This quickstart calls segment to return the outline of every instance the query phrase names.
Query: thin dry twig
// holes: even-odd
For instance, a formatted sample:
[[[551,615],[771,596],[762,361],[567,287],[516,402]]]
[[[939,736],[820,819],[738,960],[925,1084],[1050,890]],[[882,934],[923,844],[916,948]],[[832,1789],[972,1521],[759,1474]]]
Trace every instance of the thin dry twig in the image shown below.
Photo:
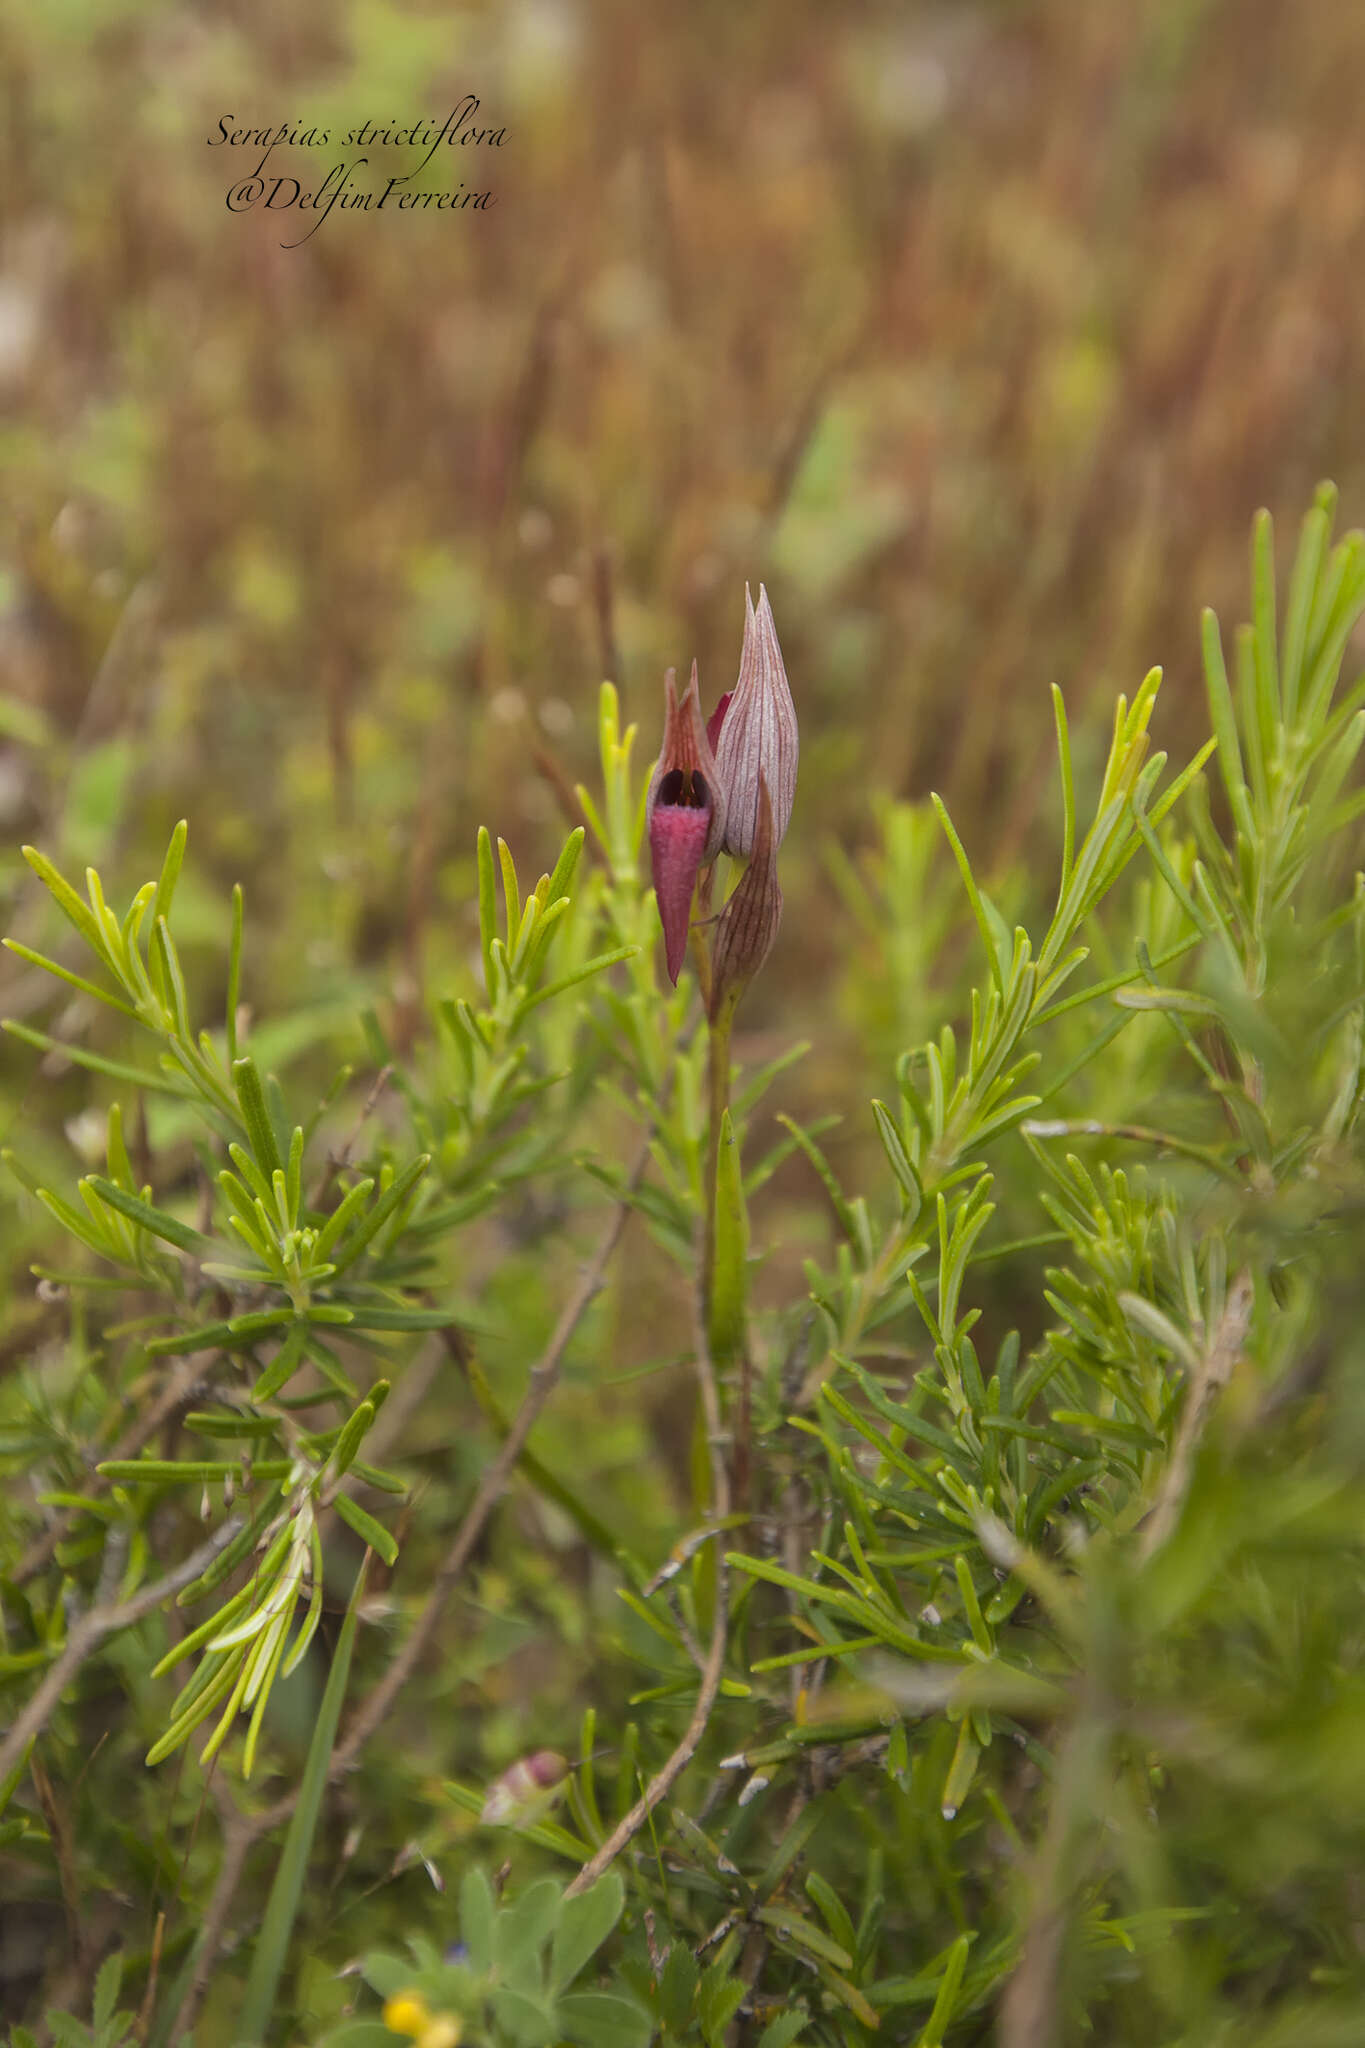
[[[328,1157],[310,1206],[314,1209],[320,1209],[336,1176],[350,1165],[353,1153],[366,1124],[374,1112],[394,1073],[393,1063],[386,1063],[379,1071],[339,1152]]]
[[[402,1649],[358,1709],[332,1758],[328,1779],[335,1781],[352,1767],[360,1751],[382,1724],[419,1664],[440,1623],[445,1607],[502,1495],[533,1428],[557,1382],[571,1338],[599,1290],[630,1215],[631,1199],[649,1163],[652,1126],[641,1144],[600,1241],[562,1313],[543,1355],[531,1369],[528,1387],[510,1429],[486,1471],[431,1586],[426,1603]],[[294,1793],[248,1817],[224,1811],[223,1860],[202,1925],[195,1970],[171,2025],[171,2039],[180,2039],[192,2027],[204,1998],[250,1847],[289,1819],[297,1799]]]
[[[200,1575],[245,1526],[242,1516],[230,1517],[207,1541],[160,1579],[145,1586],[125,1602],[113,1604],[99,1598],[70,1629],[65,1646],[0,1744],[0,1783],[16,1765],[31,1739],[41,1730],[76,1671],[108,1637],[140,1622]]]
[[[179,1408],[198,1396],[206,1381],[210,1363],[222,1355],[213,1351],[193,1354],[169,1382],[156,1401],[105,1454],[109,1461],[128,1461],[158,1434]],[[24,1552],[10,1577],[16,1585],[22,1585],[49,1563],[58,1545],[69,1535],[82,1511],[72,1510],[56,1519]],[[81,1490],[83,1498],[95,1498],[109,1483],[94,1473]]]
[[[1076,1718],[1059,1749],[1048,1827],[1032,1864],[1029,1912],[1020,1959],[1004,1990],[999,2011],[998,2048],[1053,2048],[1057,2040],[1058,1994],[1071,1888],[1067,1879],[1072,1847],[1081,1831],[1092,1826],[1102,1803],[1102,1787],[1112,1719],[1112,1705],[1092,1673],[1083,1682]]]
[[[79,1884],[73,1848],[70,1818],[36,1752],[30,1760],[29,1771],[51,1842],[66,1919],[72,1967],[76,1980],[82,1984],[88,1979],[90,1959],[87,1922],[82,1910]]]
[[[578,1326],[601,1287],[630,1212],[630,1200],[649,1162],[649,1137],[642,1144],[630,1170],[622,1198],[617,1202],[599,1244],[562,1314],[543,1355],[531,1369],[527,1389],[507,1435],[484,1474],[457,1533],[435,1577],[427,1602],[402,1650],[358,1710],[334,1756],[329,1776],[334,1780],[348,1771],[359,1751],[382,1724],[436,1632],[447,1601],[482,1536],[485,1525],[501,1497],[532,1430],[558,1380],[567,1349]]]
[[[1000,2013],[999,2048],[1048,2048],[1056,2038],[1057,1989],[1067,1924],[1065,1872],[1069,1848],[1084,1817],[1094,1814],[1108,1724],[1108,1708],[1093,1681],[1087,1684],[1078,1716],[1059,1754],[1051,1818],[1033,1867],[1032,1902],[1020,1960],[1005,1990]],[[1251,1272],[1243,1268],[1232,1282],[1222,1313],[1199,1362],[1155,1504],[1142,1526],[1139,1554],[1144,1561],[1160,1547],[1175,1526],[1188,1491],[1197,1446],[1219,1391],[1227,1384],[1241,1356],[1255,1299]]]
[[[715,1607],[710,1644],[693,1713],[675,1749],[625,1816],[568,1887],[565,1896],[572,1897],[589,1888],[630,1842],[694,1757],[705,1731],[719,1693],[728,1636],[728,1573],[722,1552],[717,1559]],[[720,1521],[730,1510],[729,1472],[718,1391],[700,1298],[694,1298],[695,1360],[710,1453],[713,1514]]]
[[[243,1873],[248,1852],[264,1829],[257,1824],[260,1817],[248,1818],[238,1815],[236,1819],[225,1819],[221,1859],[212,1895],[202,1920],[193,1974],[169,2027],[168,2039],[174,2043],[185,2040],[194,2024],[226,1932],[228,1918]]]
[[[1231,1285],[1220,1320],[1208,1344],[1191,1385],[1155,1505],[1145,1519],[1139,1555],[1145,1560],[1153,1554],[1168,1537],[1176,1522],[1189,1487],[1195,1452],[1218,1394],[1228,1382],[1242,1354],[1254,1302],[1254,1288],[1249,1269],[1242,1268]]]

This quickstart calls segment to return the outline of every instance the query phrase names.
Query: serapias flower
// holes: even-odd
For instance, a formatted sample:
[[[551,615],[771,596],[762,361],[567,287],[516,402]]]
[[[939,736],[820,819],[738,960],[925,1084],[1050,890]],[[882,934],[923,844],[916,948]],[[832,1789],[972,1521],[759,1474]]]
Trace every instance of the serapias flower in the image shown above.
[[[794,798],[799,749],[797,721],[766,588],[762,584],[756,610],[746,584],[746,617],[739,673],[735,688],[719,705],[708,728],[725,808],[723,850],[747,859],[752,856],[758,832],[761,780],[766,780],[772,811],[773,848],[780,846],[789,822]]]
[[[680,701],[676,692],[676,672],[670,668],[665,677],[666,717],[663,745],[648,791],[646,817],[654,883],[664,932],[668,973],[675,986],[685,956],[692,901],[698,873],[720,851],[725,834],[726,808],[718,777],[716,760],[701,717],[696,664]]]

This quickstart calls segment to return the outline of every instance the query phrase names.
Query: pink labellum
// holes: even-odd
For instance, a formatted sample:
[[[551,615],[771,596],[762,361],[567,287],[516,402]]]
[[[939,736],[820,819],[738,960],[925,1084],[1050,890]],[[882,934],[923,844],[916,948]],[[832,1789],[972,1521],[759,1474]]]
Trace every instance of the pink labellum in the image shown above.
[[[675,986],[685,955],[692,900],[698,873],[718,852],[724,831],[725,808],[719,785],[714,757],[700,713],[696,665],[681,700],[677,697],[674,670],[665,676],[666,712],[664,743],[649,786],[646,815],[654,882],[665,938],[668,972]]]
[[[654,883],[664,932],[667,970],[675,986],[685,957],[693,896],[711,825],[710,808],[685,807],[656,803],[649,830]]]

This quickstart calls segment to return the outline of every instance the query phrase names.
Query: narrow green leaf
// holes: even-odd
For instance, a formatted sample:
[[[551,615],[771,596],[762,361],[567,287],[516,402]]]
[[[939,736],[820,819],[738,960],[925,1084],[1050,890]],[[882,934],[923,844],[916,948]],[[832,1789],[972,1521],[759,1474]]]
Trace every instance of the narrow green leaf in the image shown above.
[[[153,1667],[150,1676],[154,1679],[164,1675],[178,1663],[201,1648],[242,1614],[255,1596],[258,1589],[250,1582],[225,1603],[221,1609],[172,1646]],[[249,1538],[250,1528],[241,1533]]]
[[[1316,611],[1325,614],[1310,627],[1309,675],[1303,690],[1303,721],[1309,729],[1327,712],[1336,686],[1345,649],[1365,604],[1365,536],[1354,532],[1334,550]],[[1329,607],[1322,604],[1329,591],[1335,594]]]
[[[166,1212],[145,1202],[109,1180],[97,1175],[86,1176],[83,1184],[93,1189],[101,1200],[130,1220],[186,1253],[198,1255],[209,1246],[211,1240]]]
[[[330,1460],[335,1476],[339,1477],[349,1468],[375,1419],[376,1405],[370,1398],[360,1404],[340,1430]]]
[[[182,868],[188,832],[187,820],[181,819],[174,828],[156,887],[153,905],[153,920],[160,918],[169,919],[175,890]]]
[[[497,851],[503,886],[508,951],[518,944],[521,921],[521,898],[514,860],[510,848],[500,836],[497,841]]]
[[[928,2020],[915,2042],[914,2048],[940,2048],[948,2025],[953,2016],[970,1948],[971,1937],[965,1934],[958,1937],[949,1952],[936,1998]]]
[[[1068,724],[1064,701],[1060,688],[1054,683],[1051,690],[1057,739],[1063,806],[1063,846],[1058,901],[1064,898],[1070,875],[1075,843],[1075,793]]]
[[[1254,809],[1264,815],[1268,800],[1267,766],[1262,740],[1260,709],[1257,699],[1257,682],[1255,640],[1252,626],[1238,626],[1234,639],[1239,732],[1245,743],[1245,758]]]
[[[893,1172],[901,1187],[903,1200],[903,1222],[907,1227],[916,1221],[923,1202],[923,1190],[919,1174],[910,1156],[901,1132],[886,1106],[880,1100],[873,1100],[872,1107],[880,1138]]]
[[[431,1163],[431,1155],[423,1153],[406,1168],[381,1197],[345,1243],[340,1245],[333,1256],[338,1273],[345,1270],[373,1240],[388,1220],[413,1191]],[[372,1325],[372,1327],[436,1327],[440,1324],[408,1324],[397,1325]]]
[[[35,848],[26,844],[21,847],[22,856],[43,882],[64,914],[99,958],[111,965],[106,936],[95,914],[48,858]]]
[[[392,1534],[348,1495],[339,1492],[332,1503],[340,1517],[382,1559],[386,1566],[392,1567],[398,1558],[398,1545]]]
[[[931,792],[931,801],[954,854],[983,943],[993,979],[1003,992],[1004,980],[996,943],[997,934],[988,914],[963,846],[952,824],[947,808],[937,793]]]
[[[394,1308],[358,1303],[344,1313],[347,1326],[359,1331],[410,1331],[447,1328],[458,1319],[458,1309],[453,1306],[447,1309],[416,1309]],[[321,1314],[321,1307],[309,1313]]]
[[[253,1708],[243,1748],[241,1769],[243,1780],[249,1779],[253,1771],[265,1709],[283,1659],[290,1620],[292,1616],[291,1610],[284,1610],[275,1618],[268,1636],[258,1653],[258,1659],[244,1699],[244,1704]]]
[[[163,917],[154,924],[151,957],[154,963],[159,959],[177,1033],[188,1049],[194,1043],[189,1014],[187,992],[177,950],[166,921]]]
[[[27,1773],[29,1758],[36,1735],[24,1747],[22,1755],[18,1757],[8,1774],[0,1783],[0,1814],[4,1813],[16,1789]]]
[[[310,1535],[312,1589],[309,1607],[293,1643],[281,1667],[280,1675],[287,1679],[301,1662],[311,1643],[321,1618],[325,1585],[324,1578],[324,1565],[319,1534],[315,1524]]]
[[[265,1210],[269,1237],[273,1242],[274,1234],[273,1226],[269,1226],[269,1218],[273,1195],[271,1184],[248,1150],[234,1141],[228,1145],[229,1156],[250,1196]],[[260,1215],[253,1211],[256,1227],[262,1228]]]
[[[955,1574],[964,1609],[973,1638],[979,1648],[988,1654],[993,1654],[995,1646],[991,1633],[984,1620],[968,1562],[964,1555],[959,1554],[955,1560]]]
[[[595,956],[573,971],[554,981],[531,991],[520,1000],[514,1013],[513,1026],[519,1025],[530,1012],[542,1003],[554,999],[571,988],[612,966],[636,956],[640,949],[633,945],[624,945]]]
[[[341,1201],[318,1232],[313,1251],[313,1259],[318,1264],[326,1261],[334,1244],[347,1228],[372,1193],[375,1183],[373,1178],[367,1176],[346,1192]]]
[[[804,1915],[789,1908],[769,1905],[760,1907],[755,1915],[756,1919],[776,1932],[781,1940],[788,1941],[808,1954],[839,1969],[850,1969],[853,1965],[853,1957]]]
[[[304,1145],[304,1132],[302,1126],[295,1126],[292,1132],[286,1175],[285,1194],[286,1210],[291,1230],[298,1226],[301,1216],[302,1184],[302,1168]]]
[[[90,1052],[73,1044],[58,1040],[45,1033],[10,1019],[4,1019],[0,1026],[8,1034],[40,1051],[58,1054],[64,1059],[124,1084],[183,1099],[194,1099],[195,1091],[180,1079],[149,1071]]]
[[[63,1198],[40,1186],[34,1176],[15,1153],[7,1148],[0,1151],[0,1159],[34,1198],[72,1235],[100,1256],[118,1263],[125,1263],[123,1249],[110,1232],[102,1232],[95,1219],[83,1215]]]
[[[21,959],[44,970],[68,984],[132,1018],[137,1016],[136,1009],[121,998],[16,940],[6,937],[0,943]]]
[[[821,1179],[838,1221],[851,1245],[861,1251],[860,1234],[856,1216],[824,1154],[803,1127],[784,1113],[779,1113],[775,1120],[788,1130]]]
[[[715,1253],[709,1309],[709,1339],[713,1358],[718,1368],[726,1368],[742,1356],[746,1340],[748,1226],[743,1196],[738,1145],[728,1108],[722,1113],[715,1197]]]
[[[1281,725],[1281,713],[1276,644],[1276,600],[1272,518],[1267,510],[1261,509],[1254,522],[1252,546],[1253,642],[1256,705],[1263,761],[1270,772],[1278,748]]]
[[[250,1312],[219,1323],[199,1326],[191,1330],[151,1341],[146,1347],[149,1356],[178,1355],[202,1349],[238,1350],[247,1348],[259,1337],[275,1329],[283,1328],[294,1320],[293,1307],[283,1306],[275,1309]]]
[[[544,894],[544,901],[550,904],[563,897],[571,897],[572,887],[585,839],[585,829],[580,825],[572,831],[567,838],[548,881]]]
[[[215,1669],[206,1665],[202,1670],[213,1673],[205,1684],[191,1695],[146,1755],[145,1762],[149,1768],[171,1756],[242,1679],[239,1659],[228,1657]]]
[[[477,897],[486,995],[490,1004],[495,998],[495,982],[493,946],[497,934],[495,876],[491,838],[486,827],[480,825],[477,836]]]
[[[262,1919],[243,2002],[235,2024],[235,2040],[252,2048],[263,2048],[275,2012],[277,1992],[302,1897],[310,1851],[325,1796],[328,1772],[342,1711],[366,1576],[366,1563],[361,1564],[318,1713],[289,1830]]]
[[[265,1540],[268,1527],[277,1510],[277,1497],[273,1488],[268,1488],[264,1499],[249,1522],[199,1577],[177,1595],[176,1605],[184,1607],[194,1604],[226,1579],[240,1561]],[[209,1626],[211,1632],[221,1617],[214,1617]],[[226,1606],[221,1614],[226,1617],[228,1610]]]
[[[170,1460],[143,1458],[100,1462],[95,1469],[99,1475],[115,1483],[125,1484],[141,1482],[170,1483],[240,1481],[243,1469],[241,1460]],[[286,1459],[255,1461],[251,1466],[252,1474],[259,1479],[283,1477],[290,1469],[290,1461]]]
[[[1309,626],[1331,526],[1336,494],[1334,487],[1319,490],[1315,504],[1305,516],[1291,576],[1283,640],[1281,675],[1284,722],[1291,733],[1297,727],[1300,685]]]
[[[267,1109],[261,1078],[254,1060],[248,1055],[232,1061],[232,1076],[252,1154],[265,1183],[264,1200],[272,1200],[274,1172],[283,1171],[274,1131]]]
[[[258,1403],[272,1399],[291,1379],[302,1361],[308,1340],[308,1324],[298,1320],[288,1331],[275,1357],[258,1378],[252,1390],[251,1400]]]

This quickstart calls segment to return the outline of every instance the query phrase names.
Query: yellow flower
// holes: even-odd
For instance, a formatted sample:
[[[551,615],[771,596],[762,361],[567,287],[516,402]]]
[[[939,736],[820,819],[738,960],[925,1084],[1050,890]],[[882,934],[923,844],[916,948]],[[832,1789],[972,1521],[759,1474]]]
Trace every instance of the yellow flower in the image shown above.
[[[458,2048],[462,2038],[462,2023],[456,2015],[448,2012],[433,2013],[416,1991],[409,1990],[390,1998],[383,2007],[383,2023],[389,2031],[412,2038],[419,2048]]]
[[[453,2013],[443,2012],[433,2016],[418,2040],[417,2048],[458,2048],[462,2037],[462,2026],[460,2021]]]
[[[424,2001],[414,1991],[406,1991],[389,1999],[384,2006],[382,2015],[383,2023],[389,2031],[420,2040],[429,2026],[432,2016]]]

